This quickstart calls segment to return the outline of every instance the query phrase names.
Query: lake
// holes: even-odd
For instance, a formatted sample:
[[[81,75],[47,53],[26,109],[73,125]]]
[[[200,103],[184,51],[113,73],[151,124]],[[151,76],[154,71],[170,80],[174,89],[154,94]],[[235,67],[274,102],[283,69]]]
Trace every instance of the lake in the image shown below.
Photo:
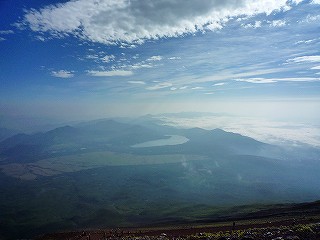
[[[154,140],[141,143],[133,145],[130,147],[137,148],[153,147],[162,146],[173,145],[177,145],[185,143],[189,141],[189,139],[183,136],[175,135],[165,135],[170,137],[169,138],[163,139]]]

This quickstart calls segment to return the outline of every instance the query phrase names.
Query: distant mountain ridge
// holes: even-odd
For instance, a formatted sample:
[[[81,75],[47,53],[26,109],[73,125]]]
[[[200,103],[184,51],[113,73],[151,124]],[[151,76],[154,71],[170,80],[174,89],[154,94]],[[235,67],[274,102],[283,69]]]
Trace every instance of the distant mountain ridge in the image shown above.
[[[72,126],[67,125],[62,127],[59,127],[43,133],[29,134],[18,134],[8,138],[0,142],[0,156],[10,161],[18,161],[32,162],[33,154],[37,160],[41,157],[49,157],[53,154],[65,154],[77,152],[81,149],[85,149],[91,151],[99,149],[105,150],[129,152],[133,151],[142,153],[147,152],[155,154],[160,154],[164,151],[175,153],[193,153],[201,151],[208,152],[245,154],[250,154],[254,155],[259,153],[263,147],[267,147],[268,145],[245,136],[238,134],[225,131],[221,129],[205,130],[200,128],[184,129],[179,129],[171,127],[150,124],[146,126],[119,122],[110,119],[86,122]],[[180,146],[171,146],[148,149],[133,149],[129,146],[148,141],[168,138],[167,134],[172,134],[181,135],[187,137],[190,141]]]
[[[18,131],[16,130],[5,128],[1,128],[0,126],[0,142],[6,139],[7,138],[12,136],[18,133]]]
[[[82,148],[93,148],[120,149],[119,145],[127,148],[134,143],[158,139],[164,136],[143,126],[119,123],[112,120],[106,120],[95,123],[86,123],[75,127],[71,126],[60,127],[43,133],[29,134],[18,134],[10,137],[0,142],[0,156],[6,159],[17,161],[33,161],[29,158],[36,152],[42,156],[50,156],[50,153],[59,151],[72,153],[78,151]],[[35,156],[37,161],[39,156]],[[31,150],[28,152],[28,147]]]

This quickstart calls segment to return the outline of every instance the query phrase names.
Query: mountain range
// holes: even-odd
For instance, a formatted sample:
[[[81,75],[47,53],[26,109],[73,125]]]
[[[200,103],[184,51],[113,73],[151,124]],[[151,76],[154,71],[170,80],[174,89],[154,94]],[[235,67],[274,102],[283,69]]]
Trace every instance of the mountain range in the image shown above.
[[[48,131],[31,134],[20,133],[9,137],[0,142],[0,226],[0,235],[20,237],[31,236],[36,233],[96,227],[131,226],[179,221],[197,221],[220,213],[235,206],[246,205],[314,201],[320,199],[319,173],[320,167],[318,149],[313,149],[313,157],[307,156],[309,148],[292,151],[258,141],[252,138],[220,129],[206,130],[199,128],[184,129],[164,125],[160,120],[153,121],[149,116],[135,121],[104,119],[59,127]]]

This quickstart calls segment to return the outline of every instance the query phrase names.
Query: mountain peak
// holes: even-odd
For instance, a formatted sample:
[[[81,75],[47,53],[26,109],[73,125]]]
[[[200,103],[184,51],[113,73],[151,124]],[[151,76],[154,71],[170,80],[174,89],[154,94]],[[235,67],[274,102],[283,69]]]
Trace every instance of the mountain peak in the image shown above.
[[[216,129],[211,130],[211,132],[216,133],[230,133],[224,130],[219,128],[214,128]]]

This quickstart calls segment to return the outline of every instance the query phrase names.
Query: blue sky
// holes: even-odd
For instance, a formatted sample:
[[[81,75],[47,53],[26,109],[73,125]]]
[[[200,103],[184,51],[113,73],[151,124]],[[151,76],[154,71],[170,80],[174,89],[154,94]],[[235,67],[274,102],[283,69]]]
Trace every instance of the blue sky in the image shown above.
[[[31,116],[68,120],[85,119],[116,115],[137,115],[149,113],[181,111],[205,111],[255,114],[265,108],[264,115],[276,114],[294,117],[301,115],[314,119],[319,119],[320,93],[320,1],[282,0],[228,0],[224,1],[206,0],[157,0],[111,0],[35,1],[4,0],[0,2],[0,107],[1,117]]]

